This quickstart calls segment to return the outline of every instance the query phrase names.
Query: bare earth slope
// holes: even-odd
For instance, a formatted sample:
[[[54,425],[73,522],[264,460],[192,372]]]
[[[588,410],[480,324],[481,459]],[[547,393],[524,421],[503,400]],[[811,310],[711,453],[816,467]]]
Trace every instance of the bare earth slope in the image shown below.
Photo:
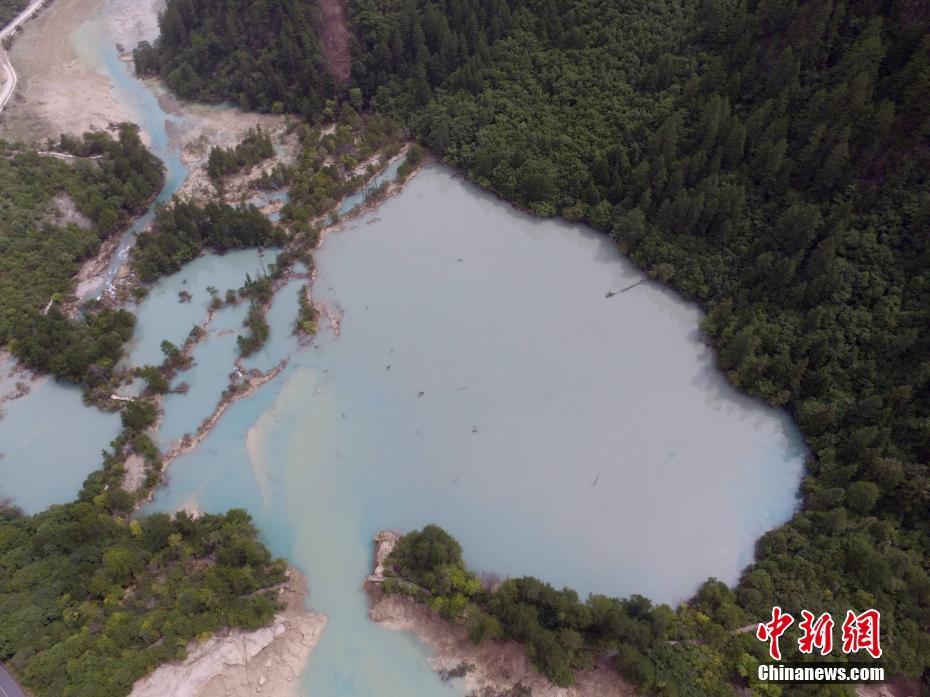
[[[336,81],[340,83],[346,82],[350,76],[351,68],[350,36],[344,0],[320,0],[319,4],[322,21],[322,41],[324,53],[331,72]]]

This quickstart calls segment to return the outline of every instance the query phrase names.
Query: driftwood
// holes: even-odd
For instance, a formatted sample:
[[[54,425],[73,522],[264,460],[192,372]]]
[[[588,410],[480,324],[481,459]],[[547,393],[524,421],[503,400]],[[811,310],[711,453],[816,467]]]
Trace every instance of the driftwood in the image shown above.
[[[632,289],[641,284],[646,282],[647,279],[642,279],[638,281],[623,288],[618,291],[614,291],[612,290],[608,291],[605,297],[609,298],[613,297],[619,293],[622,293]]]

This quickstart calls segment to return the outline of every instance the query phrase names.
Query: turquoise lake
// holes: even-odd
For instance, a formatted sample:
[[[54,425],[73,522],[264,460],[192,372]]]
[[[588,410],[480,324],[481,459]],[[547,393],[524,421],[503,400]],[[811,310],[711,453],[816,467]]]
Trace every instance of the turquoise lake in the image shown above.
[[[326,324],[314,341],[302,347],[292,333],[301,278],[280,289],[268,317],[273,331],[268,345],[244,365],[265,370],[288,357],[288,369],[249,398],[234,404],[197,449],[175,461],[149,510],[248,508],[270,547],[307,573],[311,606],[330,621],[302,679],[305,695],[415,697],[456,694],[458,685],[442,683],[428,668],[426,651],[411,636],[382,629],[369,620],[362,581],[370,571],[373,535],[382,528],[408,530],[435,521],[461,540],[471,567],[504,575],[530,574],[585,593],[640,594],[671,604],[687,598],[708,575],[732,583],[751,558],[756,539],[793,513],[806,450],[788,415],[736,393],[723,379],[699,333],[700,310],[650,281],[609,298],[604,296],[644,279],[606,238],[583,227],[530,218],[434,164],[413,177],[404,192],[331,233],[318,253],[313,296],[342,320],[339,334]],[[82,407],[67,388],[52,386],[8,405],[0,427],[0,452],[27,426],[47,429],[48,404],[87,432],[77,440],[98,456],[81,460],[66,442],[33,437],[0,461],[1,495],[12,495],[32,510],[71,497],[118,427],[118,418]],[[136,365],[160,361],[160,340],[181,341],[206,316],[210,285],[222,293],[274,258],[271,250],[205,256],[157,284],[138,311],[139,325],[129,360]],[[233,367],[244,308],[238,305],[218,312],[190,370],[177,377],[191,386],[188,394],[169,396],[158,440],[163,447],[196,427],[212,411]],[[176,190],[186,174],[164,131],[168,117],[117,57],[99,19],[77,30],[74,38],[135,108],[155,150],[168,164],[167,196]],[[23,461],[42,474],[41,480],[15,474]],[[194,296],[189,303],[177,302],[182,289]]]
[[[699,311],[650,281],[609,299],[604,296],[643,278],[603,237],[580,227],[529,218],[434,165],[419,174],[402,194],[329,235],[319,253],[314,296],[341,316],[341,332],[323,331],[312,345],[297,351],[286,312],[273,319],[266,364],[291,355],[289,369],[249,400],[235,405],[195,452],[176,460],[153,508],[171,511],[182,506],[214,511],[242,505],[252,512],[274,551],[295,562],[309,577],[312,606],[331,618],[304,680],[308,695],[437,694],[450,689],[425,669],[425,655],[415,642],[369,623],[361,582],[370,569],[373,535],[381,528],[409,529],[437,521],[461,540],[472,567],[505,575],[531,574],[584,593],[645,594],[658,601],[678,603],[710,575],[732,583],[751,558],[755,539],[790,516],[806,450],[787,416],[739,395],[726,384],[698,333]],[[190,395],[176,399],[176,409],[185,410]],[[205,258],[220,272],[223,258]]]

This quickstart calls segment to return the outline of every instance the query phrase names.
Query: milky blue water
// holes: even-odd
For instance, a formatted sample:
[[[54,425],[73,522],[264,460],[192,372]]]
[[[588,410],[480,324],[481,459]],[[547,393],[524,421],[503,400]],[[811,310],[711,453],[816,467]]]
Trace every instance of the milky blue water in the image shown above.
[[[469,565],[506,575],[530,574],[586,592],[641,593],[659,601],[678,602],[710,575],[732,583],[751,556],[757,536],[791,516],[806,449],[786,415],[735,393],[714,367],[713,356],[699,338],[700,311],[650,282],[608,299],[604,295],[643,278],[603,237],[583,228],[528,218],[435,166],[419,173],[402,194],[329,236],[319,254],[314,296],[342,318],[340,334],[327,330],[301,348],[291,332],[299,281],[282,288],[271,310],[272,338],[247,367],[266,368],[289,356],[288,370],[249,398],[235,404],[194,452],[175,460],[151,508],[170,511],[186,505],[216,512],[240,505],[250,510],[270,547],[307,572],[311,605],[331,618],[300,685],[305,694],[345,697],[377,695],[399,697],[455,694],[459,686],[442,684],[428,667],[426,651],[410,636],[387,631],[370,622],[361,583],[371,568],[371,537],[381,528],[408,529],[439,522],[463,542]],[[179,343],[207,308],[206,285],[238,287],[242,273],[257,261],[245,255],[204,258],[158,284],[140,310],[138,340],[130,356],[136,364],[160,361],[158,342],[167,337]],[[178,377],[192,385],[189,394],[169,397],[161,440],[194,430],[208,412],[235,355],[231,344],[242,310],[233,307],[218,314],[207,341],[196,349],[194,369]],[[181,289],[193,293],[192,303],[177,303]],[[165,121],[152,105],[152,127]],[[124,68],[104,61],[108,72]]]
[[[157,443],[164,450],[169,449],[172,443],[187,434],[193,435],[203,420],[212,414],[230,382],[230,374],[234,369],[234,363],[239,353],[236,336],[246,333],[243,324],[248,307],[244,302],[216,314],[216,318],[208,327],[206,340],[195,347],[192,357],[193,366],[175,377],[171,387],[176,388],[183,383],[189,387],[187,392],[166,394],[164,401],[165,417],[158,431]]]
[[[341,335],[326,331],[292,357],[288,370],[252,398],[233,407],[197,451],[176,461],[154,507],[169,511],[186,504],[213,511],[241,505],[251,510],[273,549],[299,565],[309,576],[312,606],[331,618],[302,685],[308,695],[434,695],[452,691],[426,670],[421,646],[369,623],[360,583],[371,567],[371,537],[381,528],[409,529],[438,521],[463,542],[470,565],[506,575],[530,574],[586,592],[641,593],[663,602],[680,602],[710,575],[733,583],[750,559],[757,536],[790,517],[806,449],[786,415],[735,393],[724,381],[698,334],[699,310],[649,282],[608,299],[604,295],[643,278],[604,238],[580,227],[533,220],[461,182],[444,169],[432,166],[416,177],[402,194],[329,237],[319,253],[314,296],[343,314]],[[265,351],[268,363],[295,351],[290,333],[275,331]]]
[[[201,422],[212,414],[230,382],[230,373],[236,370],[235,363],[240,354],[236,337],[249,333],[243,324],[248,311],[248,301],[242,301],[235,305],[223,307],[207,326],[207,337],[193,349],[193,367],[178,373],[171,386],[175,388],[186,382],[188,392],[167,394],[164,399],[165,416],[157,435],[158,444],[164,449],[186,434],[194,434]],[[259,257],[253,249],[228,254],[224,256],[206,255],[184,269],[168,282],[157,286],[153,298],[142,305],[142,313],[147,321],[155,322],[159,330],[171,336],[172,326],[162,326],[161,297],[170,310],[172,301],[166,290],[176,288],[180,279],[189,280],[185,287],[191,287],[190,272],[195,271],[198,278],[220,282],[224,279],[240,284],[246,270],[255,275]],[[283,285],[265,315],[276,341],[241,361],[244,370],[256,369],[265,372],[275,367],[281,359],[292,354],[298,347],[298,339],[292,332],[298,309],[298,291],[308,281],[304,278],[298,278]],[[142,358],[150,349],[141,345],[132,355]],[[295,273],[305,272],[302,266],[296,265]],[[265,259],[274,259],[271,254],[265,253]],[[190,304],[199,307],[195,299]],[[156,331],[146,336],[158,336]]]
[[[116,98],[128,107],[144,135],[151,150],[166,166],[166,182],[155,203],[168,201],[181,187],[188,171],[181,161],[179,152],[170,142],[165,124],[178,121],[178,117],[167,113],[162,109],[153,93],[134,77],[130,63],[120,59],[113,37],[108,34],[106,27],[106,6],[101,14],[83,23],[71,36],[72,44],[81,60],[111,80]],[[154,204],[145,215],[141,216],[123,236],[117,252],[113,257],[107,272],[97,287],[90,290],[85,298],[97,297],[110,287],[119,270],[126,262],[136,234],[146,229],[154,216]]]
[[[0,422],[0,496],[9,497],[29,512],[35,512],[53,503],[63,503],[73,499],[87,475],[102,464],[101,452],[119,432],[119,416],[83,406],[79,388],[50,380],[44,380],[35,384],[28,395],[4,405],[5,417]],[[69,37],[80,61],[111,78],[117,96],[133,114],[152,150],[166,164],[166,183],[158,198],[159,202],[169,199],[179,188],[187,174],[176,150],[170,146],[165,123],[175,118],[162,111],[152,93],[131,76],[128,65],[119,59],[114,42],[105,29],[105,11],[83,24]],[[108,288],[125,261],[136,233],[148,226],[153,215],[151,208],[123,235],[118,249],[100,283],[85,295],[86,299],[97,297]]]
[[[179,346],[184,342],[193,327],[206,319],[211,296],[207,289],[212,286],[223,299],[228,289],[237,291],[245,282],[247,275],[255,278],[263,274],[269,263],[273,263],[277,253],[273,250],[244,249],[232,251],[223,255],[205,254],[186,265],[167,282],[153,285],[144,301],[132,309],[137,316],[137,327],[128,350],[130,363],[136,366],[160,364],[164,357],[160,347],[162,341],[167,340]],[[183,290],[192,296],[188,302],[180,302],[179,294]]]
[[[363,187],[359,191],[348,196],[343,200],[338,211],[341,217],[351,212],[364,203],[368,195],[378,188],[382,183],[395,181],[397,175],[397,171],[404,161],[402,156],[391,161],[385,169],[374,177]]]
[[[49,377],[30,383],[30,394],[0,406],[3,413],[0,423],[0,499],[9,498],[28,513],[35,513],[51,505],[73,500],[90,472],[99,468],[102,462],[101,452],[118,433],[120,428],[119,416],[83,406],[81,390],[75,386],[56,382]],[[9,378],[10,364],[0,362],[0,394],[8,393],[21,378]]]

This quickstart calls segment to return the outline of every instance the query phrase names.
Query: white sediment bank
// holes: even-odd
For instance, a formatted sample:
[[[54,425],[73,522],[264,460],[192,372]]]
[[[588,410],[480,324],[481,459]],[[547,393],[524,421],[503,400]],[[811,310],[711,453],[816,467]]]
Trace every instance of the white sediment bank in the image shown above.
[[[385,560],[399,539],[397,533],[382,531],[375,538],[374,572],[364,583],[371,602],[370,616],[376,622],[389,629],[410,631],[431,650],[430,665],[441,676],[458,676],[464,680],[466,694],[470,697],[503,697],[514,694],[530,694],[534,697],[636,697],[635,687],[625,682],[608,664],[577,672],[575,686],[565,688],[553,685],[531,665],[521,644],[511,641],[487,640],[475,645],[468,637],[465,627],[445,620],[424,605],[406,596],[385,594],[381,589]]]
[[[136,683],[130,697],[241,697],[260,694],[272,697],[290,697],[296,694],[298,679],[319,639],[327,621],[326,616],[307,611],[304,604],[307,596],[305,578],[292,568],[288,582],[279,592],[285,608],[275,619],[271,626],[254,631],[233,630],[224,635],[216,635],[201,643],[193,643],[188,650],[188,657],[183,661],[163,665]]]

